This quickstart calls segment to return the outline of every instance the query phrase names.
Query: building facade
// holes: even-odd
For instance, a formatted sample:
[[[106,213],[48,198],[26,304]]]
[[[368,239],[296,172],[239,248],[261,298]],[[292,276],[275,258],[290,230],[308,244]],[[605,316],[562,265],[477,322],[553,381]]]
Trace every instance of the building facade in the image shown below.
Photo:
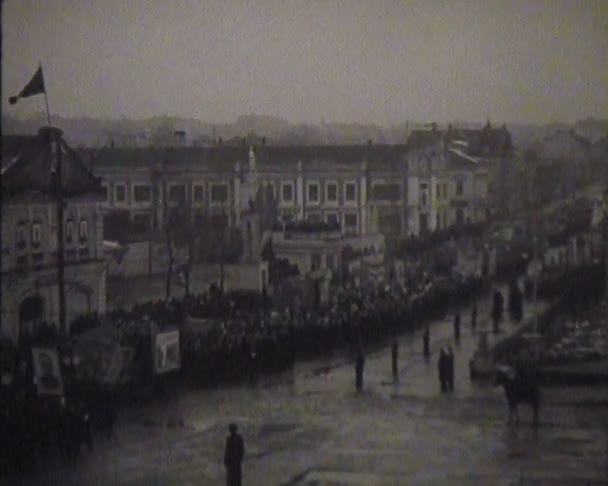
[[[256,187],[270,188],[276,204],[276,218],[285,224],[295,221],[325,222],[339,227],[342,235],[359,236],[382,234],[388,238],[420,233],[421,228],[433,230],[468,221],[481,221],[485,216],[484,202],[488,197],[487,171],[479,161],[451,149],[434,152],[438,147],[431,146],[420,149],[404,145],[367,145],[356,146],[249,147],[239,146],[220,146],[201,148],[133,149],[109,148],[85,151],[82,156],[94,173],[102,177],[106,198],[103,207],[105,214],[122,212],[135,230],[145,235],[149,228],[162,228],[165,208],[185,202],[194,219],[210,214],[223,217],[230,226],[239,227],[242,214],[255,205],[254,196]],[[426,167],[426,159],[432,160]]]
[[[429,231],[443,230],[451,226],[485,222],[488,217],[489,201],[488,186],[489,170],[477,159],[468,155],[456,144],[451,144],[441,139],[434,143],[408,152],[409,175],[408,180],[408,211],[409,217],[408,226],[412,234],[422,234]]]
[[[57,196],[60,186],[63,202],[63,226],[65,318],[67,325],[79,314],[92,311],[105,312],[105,265],[103,245],[103,221],[100,209],[102,198],[100,181],[93,175],[63,140],[59,129],[45,126],[37,136],[3,137],[2,164],[2,262],[1,270],[2,300],[1,336],[17,341],[24,332],[32,331],[39,322],[60,323],[58,212]]]

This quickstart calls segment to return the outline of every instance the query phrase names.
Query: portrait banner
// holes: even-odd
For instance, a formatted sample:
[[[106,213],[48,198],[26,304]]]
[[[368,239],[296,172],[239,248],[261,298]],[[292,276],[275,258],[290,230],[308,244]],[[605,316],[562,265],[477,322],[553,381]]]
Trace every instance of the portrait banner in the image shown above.
[[[32,350],[34,370],[34,378],[39,395],[55,395],[59,396],[63,395],[63,386],[60,366],[56,349],[34,348]]]
[[[162,374],[180,368],[180,336],[179,331],[175,330],[176,331],[161,332],[156,334],[154,342],[154,370],[156,374]]]

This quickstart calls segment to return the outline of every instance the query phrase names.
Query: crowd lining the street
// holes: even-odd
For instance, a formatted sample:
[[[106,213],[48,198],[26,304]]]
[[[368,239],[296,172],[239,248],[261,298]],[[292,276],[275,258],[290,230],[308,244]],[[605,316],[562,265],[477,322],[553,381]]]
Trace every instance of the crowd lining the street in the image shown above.
[[[55,446],[55,451],[74,458],[84,446],[92,447],[93,426],[111,432],[117,413],[116,407],[124,396],[118,386],[79,379],[78,366],[72,351],[79,333],[86,334],[87,330],[110,326],[117,331],[121,345],[134,348],[134,375],[129,394],[133,398],[133,389],[143,385],[167,384],[167,377],[155,377],[152,367],[151,329],[179,328],[181,335],[181,373],[173,377],[192,386],[207,386],[229,381],[250,380],[253,385],[258,374],[288,369],[296,359],[309,359],[341,350],[356,357],[362,372],[363,367],[359,357],[391,336],[404,332],[412,332],[430,319],[445,316],[449,308],[473,300],[488,288],[482,277],[455,277],[451,279],[422,278],[417,285],[403,286],[393,283],[362,289],[349,285],[336,288],[328,304],[312,309],[296,302],[288,309],[274,309],[268,296],[248,293],[223,293],[214,287],[207,295],[193,296],[186,300],[159,301],[136,305],[130,311],[116,310],[104,316],[87,315],[73,323],[71,340],[64,336],[51,324],[41,323],[32,335],[23,335],[14,353],[16,365],[11,383],[3,383],[2,390],[0,431],[2,436],[19,437],[9,445],[4,441],[0,453],[2,471],[13,468],[24,472],[38,458],[46,459]],[[55,347],[58,352],[65,392],[62,397],[38,397],[32,374],[31,347]],[[581,301],[568,297],[574,282],[579,282],[577,296],[602,272],[596,266],[575,270],[570,277],[540,280],[538,295],[562,295],[570,305],[580,305]],[[522,292],[513,285],[506,305],[512,320],[521,319]],[[447,350],[439,364],[442,389],[450,390],[453,371]],[[191,332],[185,324],[190,316],[211,323],[205,333]],[[495,322],[502,320],[503,296],[494,292],[492,317]],[[529,298],[532,287],[528,281],[524,292]],[[459,318],[454,332],[459,334]]]

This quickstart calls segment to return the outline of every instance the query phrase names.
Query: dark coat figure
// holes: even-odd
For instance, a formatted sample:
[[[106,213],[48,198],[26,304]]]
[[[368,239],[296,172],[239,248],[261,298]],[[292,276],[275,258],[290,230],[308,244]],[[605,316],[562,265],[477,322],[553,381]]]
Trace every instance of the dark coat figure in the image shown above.
[[[460,339],[460,331],[461,317],[459,312],[457,312],[454,317],[454,324],[453,322],[454,328],[454,334],[455,340],[459,341]]]
[[[425,357],[425,358],[429,358],[430,354],[430,331],[428,326],[427,326],[423,335],[423,353]]]
[[[453,352],[451,346],[448,346],[446,366],[446,378],[447,386],[448,390],[453,391],[454,387],[454,357]]]
[[[539,383],[532,372],[526,372],[522,365],[516,367],[514,376],[504,369],[499,369],[496,374],[495,379],[494,386],[503,385],[509,409],[509,422],[515,421],[519,423],[519,418],[517,406],[521,402],[529,403],[532,407],[534,415],[533,422],[535,426],[538,422],[538,417],[540,402],[540,388]]]
[[[498,332],[499,329],[498,325],[502,318],[503,312],[503,308],[504,300],[500,291],[496,290],[493,297],[492,318],[493,320],[494,332]]]
[[[508,304],[509,310],[509,316],[512,321],[520,322],[523,317],[523,295],[519,288],[516,280],[513,280],[510,285],[509,290]]]
[[[398,360],[399,344],[397,340],[395,340],[392,345],[391,351],[392,365],[392,372],[394,377],[397,378],[398,376]]]
[[[227,486],[241,486],[242,482],[242,467],[241,467],[245,451],[244,446],[244,442],[241,435],[237,433],[237,428],[236,424],[232,423],[229,426],[230,434],[226,440],[226,443],[224,457],[224,464],[227,472],[226,481]]]
[[[471,326],[474,331],[476,329],[477,319],[477,304],[475,301],[473,304],[471,319]]]
[[[355,363],[356,379],[356,389],[358,392],[362,391],[363,383],[363,375],[365,360],[363,353],[360,350],[357,355]]]
[[[449,363],[448,362],[449,359],[445,348],[442,348],[439,355],[438,364],[439,379],[440,383],[441,391],[444,392],[447,390],[447,375]]]

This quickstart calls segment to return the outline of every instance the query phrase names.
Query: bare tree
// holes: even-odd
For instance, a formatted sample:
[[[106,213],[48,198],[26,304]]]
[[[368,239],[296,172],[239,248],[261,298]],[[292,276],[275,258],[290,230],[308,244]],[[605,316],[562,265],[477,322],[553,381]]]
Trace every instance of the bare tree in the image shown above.
[[[184,202],[180,202],[177,206],[169,209],[167,213],[167,218],[164,229],[164,243],[166,248],[167,260],[166,286],[165,290],[167,301],[170,297],[172,280],[175,274],[180,275],[183,279],[186,297],[190,296],[190,282],[191,270],[196,259],[197,249],[200,239],[200,232],[197,232],[192,221],[191,212],[188,207]]]

